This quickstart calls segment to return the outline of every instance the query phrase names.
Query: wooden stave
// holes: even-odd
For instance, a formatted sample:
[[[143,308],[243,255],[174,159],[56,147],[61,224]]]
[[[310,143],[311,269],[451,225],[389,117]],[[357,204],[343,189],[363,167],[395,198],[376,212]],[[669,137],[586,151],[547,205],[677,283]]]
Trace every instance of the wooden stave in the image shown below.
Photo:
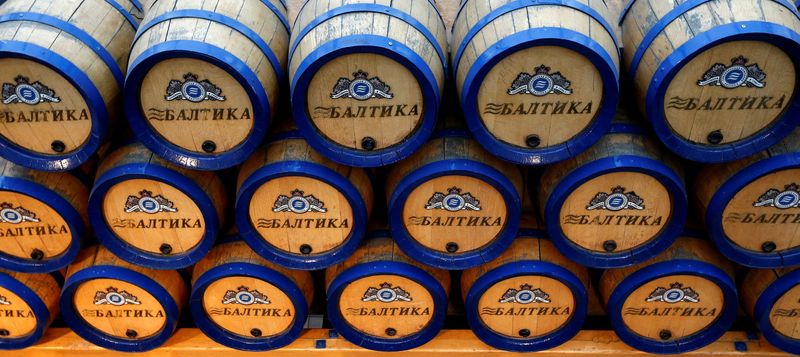
[[[41,339],[47,329],[58,314],[58,296],[60,292],[63,281],[59,281],[57,277],[60,277],[60,272],[56,272],[51,274],[30,274],[0,270],[0,286],[12,291],[23,299],[30,307],[37,320],[37,325],[34,331],[25,337],[13,339],[0,339],[0,350],[14,350],[23,349],[31,346]],[[51,297],[44,295],[45,292],[35,290],[28,284],[35,283],[50,289],[56,294]]]
[[[789,290],[793,288],[800,279],[800,272],[796,268],[769,269],[754,269],[747,272],[741,282],[739,288],[742,306],[745,311],[751,318],[767,341],[774,346],[788,353],[796,354],[800,353],[800,341],[789,337],[775,330],[770,321],[770,313],[775,303]]]

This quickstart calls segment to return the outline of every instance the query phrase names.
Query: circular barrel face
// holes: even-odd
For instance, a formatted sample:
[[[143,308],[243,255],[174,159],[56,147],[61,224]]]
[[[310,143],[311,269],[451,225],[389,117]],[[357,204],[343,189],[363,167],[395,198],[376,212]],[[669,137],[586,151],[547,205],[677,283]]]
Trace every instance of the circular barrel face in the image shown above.
[[[338,57],[324,64],[314,75],[310,82],[306,94],[306,112],[312,123],[325,138],[343,147],[358,150],[379,150],[401,143],[417,129],[425,113],[425,104],[422,90],[415,76],[403,65],[382,55],[358,53]]]
[[[159,333],[166,325],[166,315],[164,307],[155,297],[145,290],[135,285],[120,280],[104,278],[99,278],[82,282],[76,289],[73,298],[73,308],[83,321],[92,328],[114,338],[134,340],[146,339]]]
[[[293,301],[279,288],[263,280],[250,277],[238,276],[233,276],[216,280],[207,287],[203,295],[203,308],[212,322],[229,333],[248,338],[266,338],[284,333],[291,327],[297,317]]]
[[[721,217],[716,218],[721,220],[724,233],[728,240],[740,247],[752,251],[769,253],[778,252],[794,248],[800,245],[800,235],[795,223],[800,222],[800,217],[797,213],[800,202],[800,179],[800,169],[788,169],[774,172],[763,176],[751,182],[734,194],[725,207]]]
[[[9,191],[0,191],[0,244],[0,252],[17,258],[44,261],[61,255],[69,249],[73,241],[72,232],[64,218],[53,208],[35,198],[21,193]]]
[[[7,140],[33,153],[55,155],[67,154],[79,148],[89,140],[92,124],[92,114],[80,92],[65,78],[45,65],[33,61],[14,58],[1,58],[0,65],[7,77],[0,78],[3,88],[0,104],[0,135]]]
[[[717,145],[735,142],[753,136],[767,127],[780,117],[793,100],[796,83],[795,65],[789,55],[775,45],[758,41],[730,41],[715,46],[699,54],[681,68],[669,84],[664,97],[664,115],[669,126],[676,135],[692,143]]]
[[[564,326],[573,316],[576,300],[570,288],[558,280],[543,276],[531,275],[513,277],[497,282],[483,293],[478,303],[478,312],[480,320],[486,327],[498,334],[512,338],[535,338],[553,333]]]
[[[622,321],[627,329],[642,337],[657,341],[666,342],[688,337],[705,329],[712,325],[722,313],[726,303],[724,297],[722,289],[715,283],[702,277],[691,275],[671,275],[652,280],[640,286],[627,296],[621,308]]]
[[[126,243],[142,251],[153,254],[181,254],[191,250],[200,243],[205,233],[205,221],[200,209],[192,199],[176,187],[159,181],[148,179],[132,179],[123,181],[112,186],[103,198],[102,209],[106,223],[114,235]]]
[[[437,251],[451,253],[462,253],[479,249],[491,243],[506,226],[507,209],[505,200],[498,190],[486,182],[470,176],[454,175],[447,175],[431,179],[419,185],[408,196],[403,206],[402,220],[406,230],[413,239],[426,248]]]
[[[295,254],[321,254],[338,248],[350,237],[354,223],[353,209],[345,196],[335,187],[321,180],[302,176],[284,176],[267,181],[255,191],[249,203],[249,215],[252,226],[267,243],[278,249]]]
[[[488,131],[497,139],[511,145],[524,148],[542,148],[563,144],[585,130],[596,116],[603,102],[604,87],[600,73],[589,59],[575,51],[558,46],[537,46],[518,51],[501,60],[489,72],[481,84],[477,96],[477,114]],[[529,145],[533,136],[538,139],[536,147]]]
[[[25,337],[34,332],[37,326],[37,318],[32,309],[27,302],[11,291],[1,286],[0,287],[0,314],[2,314],[2,319],[0,319],[0,345],[4,339],[16,339]]]
[[[773,329],[780,334],[788,338],[796,340],[800,340],[800,284],[794,286],[783,294],[773,305],[769,313],[769,320]]]
[[[250,134],[254,125],[254,109],[248,94],[239,82],[225,70],[204,61],[185,58],[174,58],[162,61],[153,66],[143,78],[139,95],[141,113],[154,131],[169,143],[191,152],[211,154],[230,151],[242,143]]]
[[[666,187],[650,175],[634,172],[613,172],[598,176],[585,182],[571,192],[563,202],[560,211],[560,224],[562,232],[568,240],[582,248],[593,252],[606,253],[626,251],[643,245],[658,235],[669,221],[672,211],[672,200]]]
[[[385,339],[400,339],[418,333],[427,327],[432,320],[435,312],[433,296],[426,288],[414,281],[404,277],[395,275],[381,274],[361,278],[350,283],[344,288],[340,296],[338,304],[339,311],[346,323],[356,330],[364,334]]]

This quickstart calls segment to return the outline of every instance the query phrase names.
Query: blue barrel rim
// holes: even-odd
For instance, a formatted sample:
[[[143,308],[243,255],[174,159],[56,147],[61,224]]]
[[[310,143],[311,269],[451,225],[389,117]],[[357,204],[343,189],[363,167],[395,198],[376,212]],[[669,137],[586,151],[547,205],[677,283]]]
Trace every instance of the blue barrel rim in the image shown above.
[[[164,270],[173,270],[187,267],[192,265],[204,257],[211,249],[216,239],[221,223],[212,200],[205,191],[193,181],[177,172],[165,167],[147,163],[132,163],[111,168],[98,177],[89,195],[88,210],[89,221],[93,228],[98,241],[116,256],[130,263],[153,269]],[[110,228],[103,215],[103,200],[108,191],[115,185],[131,179],[144,179],[161,182],[177,189],[192,199],[202,214],[205,226],[205,232],[200,242],[188,251],[181,254],[165,256],[138,249],[118,238]]]
[[[784,109],[783,113],[769,125],[749,137],[728,144],[713,146],[698,145],[677,136],[672,130],[667,122],[663,111],[666,91],[674,78],[683,66],[698,55],[715,46],[727,42],[745,40],[766,41],[781,48],[791,58],[800,58],[800,34],[780,25],[756,21],[746,21],[722,25],[696,35],[662,61],[650,81],[645,102],[647,117],[656,135],[665,146],[682,158],[703,163],[720,163],[742,158],[766,149],[786,137],[800,122],[800,99],[789,103]],[[795,70],[800,73],[800,62],[795,62]],[[795,95],[800,90],[796,86]]]
[[[58,213],[67,225],[71,236],[71,242],[68,248],[61,254],[46,260],[39,261],[17,257],[4,253],[0,253],[0,267],[25,273],[45,273],[55,271],[64,268],[74,260],[81,248],[83,238],[88,236],[89,229],[81,215],[67,200],[48,188],[37,183],[19,178],[0,176],[0,190],[5,190],[20,193],[38,200]]]
[[[213,267],[198,277],[192,286],[189,305],[193,319],[197,327],[207,336],[216,342],[228,347],[246,351],[264,351],[284,347],[298,338],[303,330],[308,312],[308,302],[299,288],[292,280],[276,271],[265,266],[251,263],[237,262],[232,262]],[[295,312],[294,320],[288,330],[274,336],[257,338],[247,338],[227,331],[211,321],[203,307],[203,295],[210,284],[222,278],[231,277],[244,276],[261,280],[276,287],[289,297],[293,304]]]
[[[250,68],[242,61],[219,47],[191,40],[174,40],[160,43],[147,49],[134,60],[130,66],[124,91],[124,111],[128,119],[128,124],[141,142],[156,154],[170,162],[190,169],[211,171],[225,169],[242,163],[258,148],[266,134],[273,113],[265,89]],[[141,111],[138,94],[141,88],[143,78],[155,64],[161,61],[178,57],[195,59],[207,62],[225,71],[239,83],[248,95],[253,109],[252,117],[253,127],[247,137],[235,147],[223,153],[209,154],[187,150],[169,142],[152,128]]]
[[[132,5],[138,10],[142,12],[144,12],[144,10],[143,5],[138,1],[140,0],[129,0]]]
[[[736,318],[738,307],[737,289],[732,277],[728,276],[723,270],[709,263],[695,260],[683,259],[675,259],[650,265],[631,274],[622,281],[615,287],[608,300],[607,309],[613,327],[620,340],[630,346],[645,352],[661,354],[688,352],[700,348],[717,340],[728,330]],[[715,321],[708,327],[690,336],[664,343],[642,337],[628,329],[623,322],[621,313],[623,304],[628,294],[649,281],[671,275],[694,275],[712,281],[722,290],[725,304]]]
[[[556,347],[573,338],[581,329],[587,315],[588,307],[588,296],[587,289],[575,274],[565,268],[545,261],[525,260],[504,264],[485,273],[474,282],[466,296],[465,303],[465,310],[470,327],[477,337],[485,343],[493,347],[508,351],[521,352],[530,352],[546,350]],[[541,336],[530,338],[513,338],[502,335],[489,329],[481,320],[477,313],[479,300],[482,293],[498,282],[512,278],[527,275],[545,276],[557,280],[568,287],[572,293],[575,303],[572,313],[567,322],[555,331]]]
[[[609,129],[615,116],[620,93],[619,80],[619,72],[610,56],[599,44],[583,34],[571,30],[548,27],[542,27],[517,33],[506,37],[487,50],[476,59],[465,78],[460,97],[460,101],[467,125],[477,141],[489,151],[502,159],[524,165],[542,165],[554,163],[572,157],[589,148],[603,136]],[[605,66],[594,66],[599,71],[603,84],[603,97],[597,108],[596,114],[589,125],[574,137],[563,143],[543,148],[529,149],[510,144],[495,138],[482,121],[476,98],[480,89],[480,85],[493,67],[511,53],[532,47],[554,45],[575,51],[584,56],[592,63],[603,63]]]
[[[119,3],[114,0],[105,0],[108,4],[118,11],[126,20],[131,26],[135,33],[138,28],[139,24],[129,11],[122,7]],[[141,5],[137,0],[132,0],[130,1],[134,8],[140,11],[143,11]]]
[[[369,215],[363,198],[357,188],[351,183],[349,179],[339,174],[334,170],[319,164],[302,161],[282,161],[264,166],[256,170],[241,184],[237,194],[235,208],[235,216],[236,225],[242,238],[252,250],[265,259],[271,262],[291,269],[308,270],[322,269],[341,262],[346,259],[356,251],[366,231]],[[322,254],[305,255],[290,253],[276,248],[263,239],[250,222],[249,205],[256,190],[270,180],[288,176],[302,176],[318,180],[330,185],[338,190],[347,200],[352,209],[353,217],[350,234],[346,240],[339,246]]]
[[[127,352],[142,352],[151,350],[160,346],[170,338],[177,326],[180,310],[177,303],[165,288],[144,274],[118,266],[106,265],[94,265],[85,269],[76,272],[66,279],[59,302],[59,309],[65,323],[80,337],[98,346],[112,350]],[[148,338],[137,340],[133,340],[113,337],[93,328],[86,324],[84,319],[74,310],[73,299],[76,290],[81,283],[95,279],[112,279],[122,281],[139,287],[146,291],[160,302],[165,314],[165,325],[161,331]]]
[[[617,268],[631,265],[645,261],[657,255],[671,245],[682,232],[688,215],[688,196],[682,179],[670,168],[659,161],[635,155],[617,155],[592,161],[573,170],[562,179],[546,200],[544,212],[560,211],[560,206],[574,189],[586,182],[602,175],[617,172],[636,172],[648,175],[659,181],[670,194],[673,204],[668,223],[664,224],[659,234],[640,246],[613,254],[594,252],[578,246],[567,238],[561,228],[560,215],[546,215],[544,224],[553,243],[564,256],[581,264],[595,268]]]
[[[511,244],[516,237],[519,226],[521,211],[521,198],[515,187],[505,174],[486,164],[466,159],[448,159],[434,162],[424,165],[405,175],[396,185],[388,201],[389,221],[389,230],[397,245],[405,254],[426,265],[440,269],[457,270],[467,269],[490,261],[502,254]],[[452,254],[433,250],[422,245],[413,239],[405,227],[402,216],[405,203],[408,197],[421,183],[439,177],[452,175],[469,176],[487,182],[498,191],[505,201],[507,215],[503,229],[485,246],[463,253]]]
[[[29,287],[6,273],[0,272],[0,286],[1,286],[11,291],[21,299],[28,305],[35,316],[36,322],[36,326],[34,330],[27,335],[21,337],[10,339],[4,338],[0,339],[0,350],[11,350],[22,349],[33,345],[42,338],[46,329],[49,327],[51,318],[50,313],[45,304],[37,294]]]
[[[326,301],[328,317],[332,325],[340,335],[350,342],[361,347],[378,351],[399,351],[411,349],[427,343],[437,335],[443,326],[448,302],[447,294],[439,281],[419,267],[406,263],[382,260],[358,264],[345,270],[332,280],[328,287],[326,295]],[[403,338],[393,339],[385,339],[363,334],[357,331],[346,322],[340,312],[337,304],[345,287],[352,281],[383,273],[399,276],[411,280],[420,285],[427,288],[433,299],[434,303],[433,311],[430,322],[420,332]]]
[[[0,134],[0,151],[3,157],[17,164],[42,171],[65,171],[75,169],[91,158],[108,135],[109,127],[109,114],[102,96],[97,88],[87,75],[75,65],[62,56],[48,49],[33,44],[17,41],[0,41],[0,58],[18,58],[32,61],[49,68],[69,82],[81,96],[91,117],[91,127],[90,132],[85,142],[74,150],[66,154],[54,155],[33,152],[18,146]]]
[[[432,71],[421,57],[403,44],[381,36],[371,35],[350,35],[328,42],[320,46],[303,59],[291,80],[290,95],[293,118],[300,133],[304,136],[311,147],[324,156],[340,164],[358,167],[373,167],[389,165],[409,156],[423,145],[434,131],[441,102],[441,93]],[[413,74],[418,82],[424,98],[422,108],[425,112],[416,128],[401,142],[379,150],[367,151],[345,147],[319,134],[306,111],[306,94],[311,80],[320,68],[331,60],[341,56],[355,53],[370,53],[382,55],[401,64]]]
[[[794,270],[778,278],[768,286],[764,290],[757,300],[751,316],[755,321],[761,333],[768,342],[779,349],[789,353],[800,354],[800,341],[791,338],[782,334],[774,329],[771,323],[769,314],[773,305],[787,292],[796,286],[800,280],[800,270]]]
[[[751,183],[772,173],[800,167],[800,153],[789,153],[768,157],[748,165],[743,169],[733,175],[721,185],[712,196],[703,218],[708,231],[708,235],[714,243],[717,249],[727,258],[739,264],[755,268],[776,268],[800,264],[800,246],[772,253],[764,253],[743,248],[731,240],[725,233],[723,225],[723,211],[738,192]],[[710,209],[713,207],[719,207],[719,209]]]

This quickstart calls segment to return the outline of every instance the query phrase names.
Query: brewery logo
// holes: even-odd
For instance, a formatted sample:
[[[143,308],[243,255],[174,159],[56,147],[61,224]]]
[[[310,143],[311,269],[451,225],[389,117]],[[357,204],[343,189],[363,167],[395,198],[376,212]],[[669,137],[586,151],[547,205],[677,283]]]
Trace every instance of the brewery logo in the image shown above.
[[[125,206],[125,213],[140,212],[149,214],[153,214],[161,212],[177,212],[178,210],[174,207],[174,203],[170,201],[161,195],[153,196],[152,191],[144,190],[139,192],[139,196],[128,196]]]
[[[753,203],[753,207],[774,207],[780,209],[796,208],[800,206],[800,187],[795,183],[791,183],[791,184],[784,186],[784,190],[780,191],[774,188],[770,188],[767,192],[760,196],[757,201]]]
[[[222,300],[222,304],[237,304],[242,305],[265,304],[271,304],[271,302],[266,295],[263,294],[256,290],[251,290],[244,286],[239,286],[236,291],[230,290],[226,292]]]
[[[4,83],[2,92],[3,100],[3,104],[22,103],[33,105],[45,102],[57,103],[61,101],[56,95],[53,90],[38,81],[30,83],[29,78],[19,75],[14,80],[17,84],[8,83]]]
[[[362,299],[363,302],[378,301],[385,303],[390,303],[399,300],[407,302],[413,301],[409,293],[400,287],[392,287],[392,284],[386,282],[381,284],[379,288],[369,287],[365,293]]]
[[[40,220],[36,218],[36,214],[22,207],[13,207],[13,205],[7,202],[0,203],[0,223],[6,223],[17,224],[25,222],[40,222]]]
[[[206,100],[217,101],[225,101],[226,99],[222,94],[222,90],[208,80],[198,81],[197,75],[190,73],[183,75],[184,81],[176,80],[171,80],[167,86],[165,99],[168,101],[181,100],[187,100],[194,103],[198,103]]]
[[[463,210],[481,211],[480,201],[473,197],[469,192],[461,194],[461,188],[453,187],[448,189],[447,194],[440,192],[434,193],[427,203],[425,207],[426,210],[440,209],[453,212]]]
[[[515,289],[508,289],[499,300],[500,303],[517,303],[521,304],[540,303],[551,303],[549,295],[539,288],[533,289],[531,285],[527,284],[522,284],[519,290]]]
[[[665,302],[669,304],[673,304],[681,302],[699,303],[699,294],[691,288],[689,287],[684,288],[682,284],[677,282],[672,284],[669,289],[661,287],[656,288],[646,299],[646,302]]]
[[[104,291],[97,291],[94,300],[94,305],[106,305],[121,306],[130,304],[135,305],[142,304],[139,302],[137,297],[131,294],[126,291],[118,291],[118,289],[113,287],[109,287]]]
[[[767,75],[759,68],[758,64],[747,65],[748,59],[741,56],[731,59],[732,64],[729,66],[719,63],[714,64],[703,76],[703,78],[696,83],[700,86],[705,86],[710,85],[721,86],[727,89],[731,89],[741,87],[753,87],[762,88],[766,85],[763,81]]]
[[[611,189],[611,193],[601,192],[597,193],[589,203],[586,208],[588,210],[606,209],[612,211],[619,211],[625,209],[644,210],[644,202],[642,198],[637,195],[634,191],[625,192],[625,187],[617,186]]]
[[[0,296],[0,305],[11,305],[11,302],[8,301],[7,298],[1,295]]]
[[[312,195],[304,196],[304,191],[297,189],[291,191],[291,197],[279,195],[274,204],[273,212],[290,212],[298,214],[302,214],[310,211],[324,213],[328,210],[324,207],[324,203]]]
[[[572,90],[569,88],[571,84],[560,72],[550,73],[550,68],[543,64],[536,68],[534,74],[522,72],[518,76],[513,82],[511,88],[507,91],[509,95],[524,94],[530,94],[538,97],[545,96],[549,94],[561,94],[568,95],[572,94]]]
[[[373,98],[380,98],[391,99],[395,96],[390,92],[390,87],[378,77],[373,77],[368,79],[368,73],[361,70],[353,73],[353,79],[343,77],[339,78],[330,95],[330,99],[351,98],[361,101],[364,101]]]

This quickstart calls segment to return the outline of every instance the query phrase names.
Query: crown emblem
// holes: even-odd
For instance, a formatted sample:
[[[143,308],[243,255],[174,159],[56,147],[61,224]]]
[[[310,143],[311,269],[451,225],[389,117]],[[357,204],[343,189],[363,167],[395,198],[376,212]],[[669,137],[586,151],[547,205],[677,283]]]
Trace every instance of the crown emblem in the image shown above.
[[[681,302],[699,303],[699,294],[690,287],[685,287],[680,283],[677,282],[670,284],[669,288],[658,287],[646,298],[646,302],[664,302],[670,304]]]
[[[362,302],[377,301],[384,303],[390,303],[398,300],[408,302],[413,301],[409,293],[400,287],[394,286],[387,282],[379,284],[379,287],[369,287],[362,298]]]
[[[140,212],[149,214],[153,214],[161,212],[176,212],[178,211],[173,202],[161,195],[154,195],[150,190],[143,190],[139,192],[139,196],[132,195],[127,198],[124,209],[125,213]]]
[[[373,98],[392,99],[394,95],[390,91],[390,87],[378,77],[369,78],[369,74],[360,69],[353,73],[353,79],[344,77],[339,78],[330,95],[330,99],[351,98],[360,101],[365,101]]]
[[[251,290],[245,286],[240,286],[235,290],[228,290],[225,294],[222,300],[222,304],[237,304],[242,305],[265,304],[272,304],[268,297],[257,290]]]
[[[533,74],[522,72],[517,77],[512,83],[511,88],[506,92],[510,95],[523,94],[530,94],[539,97],[551,94],[559,94],[568,95],[572,94],[571,83],[559,72],[551,73],[551,67],[542,64],[535,68]]]
[[[764,81],[766,75],[757,64],[747,65],[748,59],[741,55],[731,59],[730,67],[720,63],[715,63],[709,70],[705,72],[702,78],[697,82],[698,86],[720,86],[727,89],[732,89],[740,87],[750,87],[763,88],[766,84]]]
[[[20,206],[15,207],[10,203],[4,202],[0,204],[0,223],[19,224],[25,222],[41,222],[36,216],[36,214]]]
[[[28,77],[19,75],[14,78],[14,83],[4,83],[2,91],[3,101],[4,104],[23,103],[30,105],[34,105],[45,102],[57,103],[61,101],[56,95],[53,90],[38,81],[31,83]]]
[[[123,290],[121,291],[114,287],[109,287],[104,291],[97,291],[94,298],[94,305],[105,305],[120,306],[132,304],[133,305],[137,305],[141,304],[137,297]]]
[[[430,210],[439,209],[453,212],[463,210],[481,211],[480,201],[475,198],[469,192],[462,194],[462,189],[457,187],[452,187],[447,189],[447,193],[435,192],[426,204],[425,209]]]
[[[522,284],[519,289],[508,289],[499,300],[500,303],[517,303],[521,304],[540,303],[550,303],[550,296],[542,290],[538,288],[534,289],[532,285],[528,284]]]
[[[226,99],[222,94],[222,90],[207,79],[200,81],[198,75],[188,72],[183,77],[184,81],[176,80],[171,80],[168,85],[166,91],[165,100],[169,101],[182,100],[186,100],[190,102],[197,103],[208,100],[213,101],[225,101]]]
[[[587,210],[602,210],[619,211],[624,209],[643,210],[644,208],[644,200],[632,191],[626,192],[625,188],[621,186],[616,186],[611,189],[610,193],[600,192],[594,196],[586,207]]]
[[[324,207],[324,203],[312,195],[304,195],[304,191],[299,189],[295,189],[290,192],[290,196],[283,195],[279,195],[274,204],[273,208],[273,212],[289,212],[299,214],[303,214],[307,212],[316,212],[323,213],[327,212],[327,208]]]
[[[0,296],[0,305],[11,305],[11,302],[8,301],[7,298],[1,295]]]
[[[800,186],[795,183],[791,183],[784,186],[783,190],[772,188],[769,189],[756,200],[753,204],[754,207],[772,207],[780,209],[787,209],[800,207]]]

